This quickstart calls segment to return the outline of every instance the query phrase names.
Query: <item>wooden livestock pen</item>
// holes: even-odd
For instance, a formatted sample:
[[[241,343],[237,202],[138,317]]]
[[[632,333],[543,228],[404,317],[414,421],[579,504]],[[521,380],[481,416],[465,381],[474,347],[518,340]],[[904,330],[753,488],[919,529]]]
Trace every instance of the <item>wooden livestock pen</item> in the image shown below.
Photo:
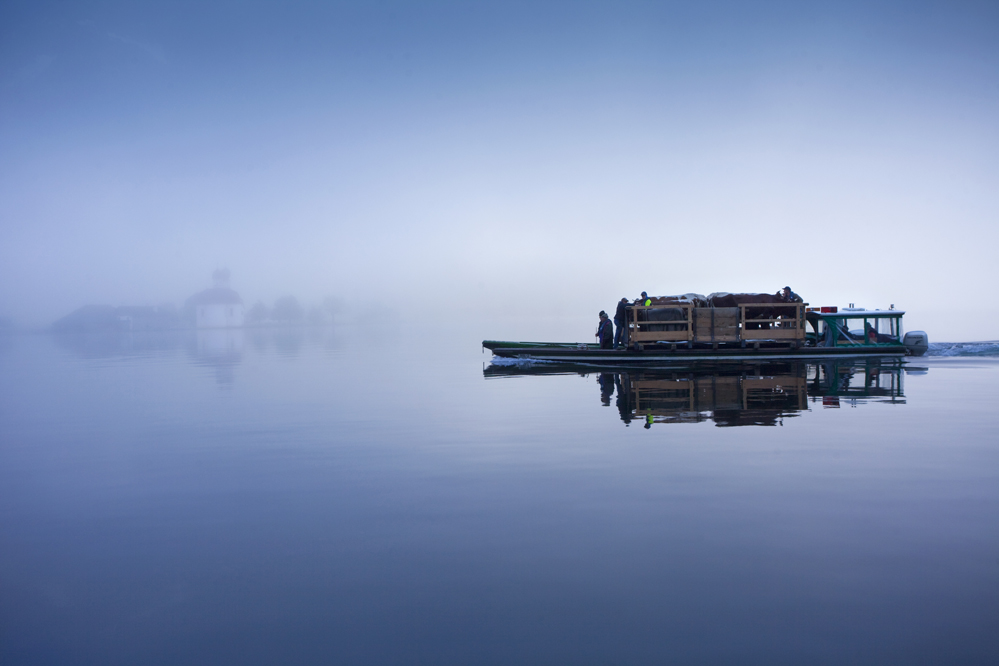
[[[762,341],[784,342],[796,347],[805,343],[805,303],[778,303],[742,304],[736,307],[699,307],[686,303],[645,305],[628,306],[627,344],[641,349],[644,344],[668,343],[673,346],[677,344],[710,344],[716,347],[720,344],[746,346],[747,341],[756,344]]]

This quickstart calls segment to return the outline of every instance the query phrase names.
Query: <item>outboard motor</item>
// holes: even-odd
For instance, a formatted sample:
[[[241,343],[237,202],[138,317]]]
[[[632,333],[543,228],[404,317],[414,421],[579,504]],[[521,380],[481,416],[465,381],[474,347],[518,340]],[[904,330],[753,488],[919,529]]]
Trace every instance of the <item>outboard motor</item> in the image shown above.
[[[904,334],[902,342],[906,349],[908,354],[912,356],[923,356],[928,350],[928,337],[926,333],[922,331],[910,331]]]

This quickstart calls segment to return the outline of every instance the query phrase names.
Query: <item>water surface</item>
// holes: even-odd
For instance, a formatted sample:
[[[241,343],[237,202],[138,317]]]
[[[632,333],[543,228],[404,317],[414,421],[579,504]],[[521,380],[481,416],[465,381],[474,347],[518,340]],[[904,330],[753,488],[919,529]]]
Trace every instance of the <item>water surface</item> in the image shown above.
[[[423,339],[419,345],[391,344],[348,331],[277,329],[99,338],[9,337],[0,346],[0,662],[16,664],[423,663],[995,663],[999,658],[999,363],[994,359],[923,359],[906,367],[772,368],[655,374],[491,367],[476,345]]]

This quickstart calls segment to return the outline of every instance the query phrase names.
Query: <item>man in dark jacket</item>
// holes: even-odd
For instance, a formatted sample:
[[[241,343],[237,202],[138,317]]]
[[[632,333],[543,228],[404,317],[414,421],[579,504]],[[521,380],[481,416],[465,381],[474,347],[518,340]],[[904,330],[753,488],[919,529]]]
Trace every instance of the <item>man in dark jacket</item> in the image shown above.
[[[606,312],[602,311],[599,314],[600,322],[597,329],[596,336],[599,341],[601,349],[611,349],[613,346],[613,325]]]
[[[627,330],[628,323],[627,318],[627,307],[629,302],[627,298],[622,298],[618,304],[614,318],[614,322],[616,330],[614,340],[614,347],[619,348],[625,346],[625,334]]]
[[[785,286],[782,291],[782,296],[785,302],[796,303],[800,303],[804,300],[797,294],[791,290],[790,286]]]

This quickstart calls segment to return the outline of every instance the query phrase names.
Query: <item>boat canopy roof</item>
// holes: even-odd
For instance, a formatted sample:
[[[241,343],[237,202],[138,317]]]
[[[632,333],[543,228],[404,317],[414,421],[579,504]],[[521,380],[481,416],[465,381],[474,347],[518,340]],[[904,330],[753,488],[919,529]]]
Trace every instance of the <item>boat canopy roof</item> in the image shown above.
[[[899,317],[905,314],[905,311],[899,310],[877,310],[873,311],[867,310],[844,310],[842,309],[834,313],[825,313],[817,311],[813,311],[807,314],[814,314],[820,317],[828,319],[858,318],[893,317]]]

